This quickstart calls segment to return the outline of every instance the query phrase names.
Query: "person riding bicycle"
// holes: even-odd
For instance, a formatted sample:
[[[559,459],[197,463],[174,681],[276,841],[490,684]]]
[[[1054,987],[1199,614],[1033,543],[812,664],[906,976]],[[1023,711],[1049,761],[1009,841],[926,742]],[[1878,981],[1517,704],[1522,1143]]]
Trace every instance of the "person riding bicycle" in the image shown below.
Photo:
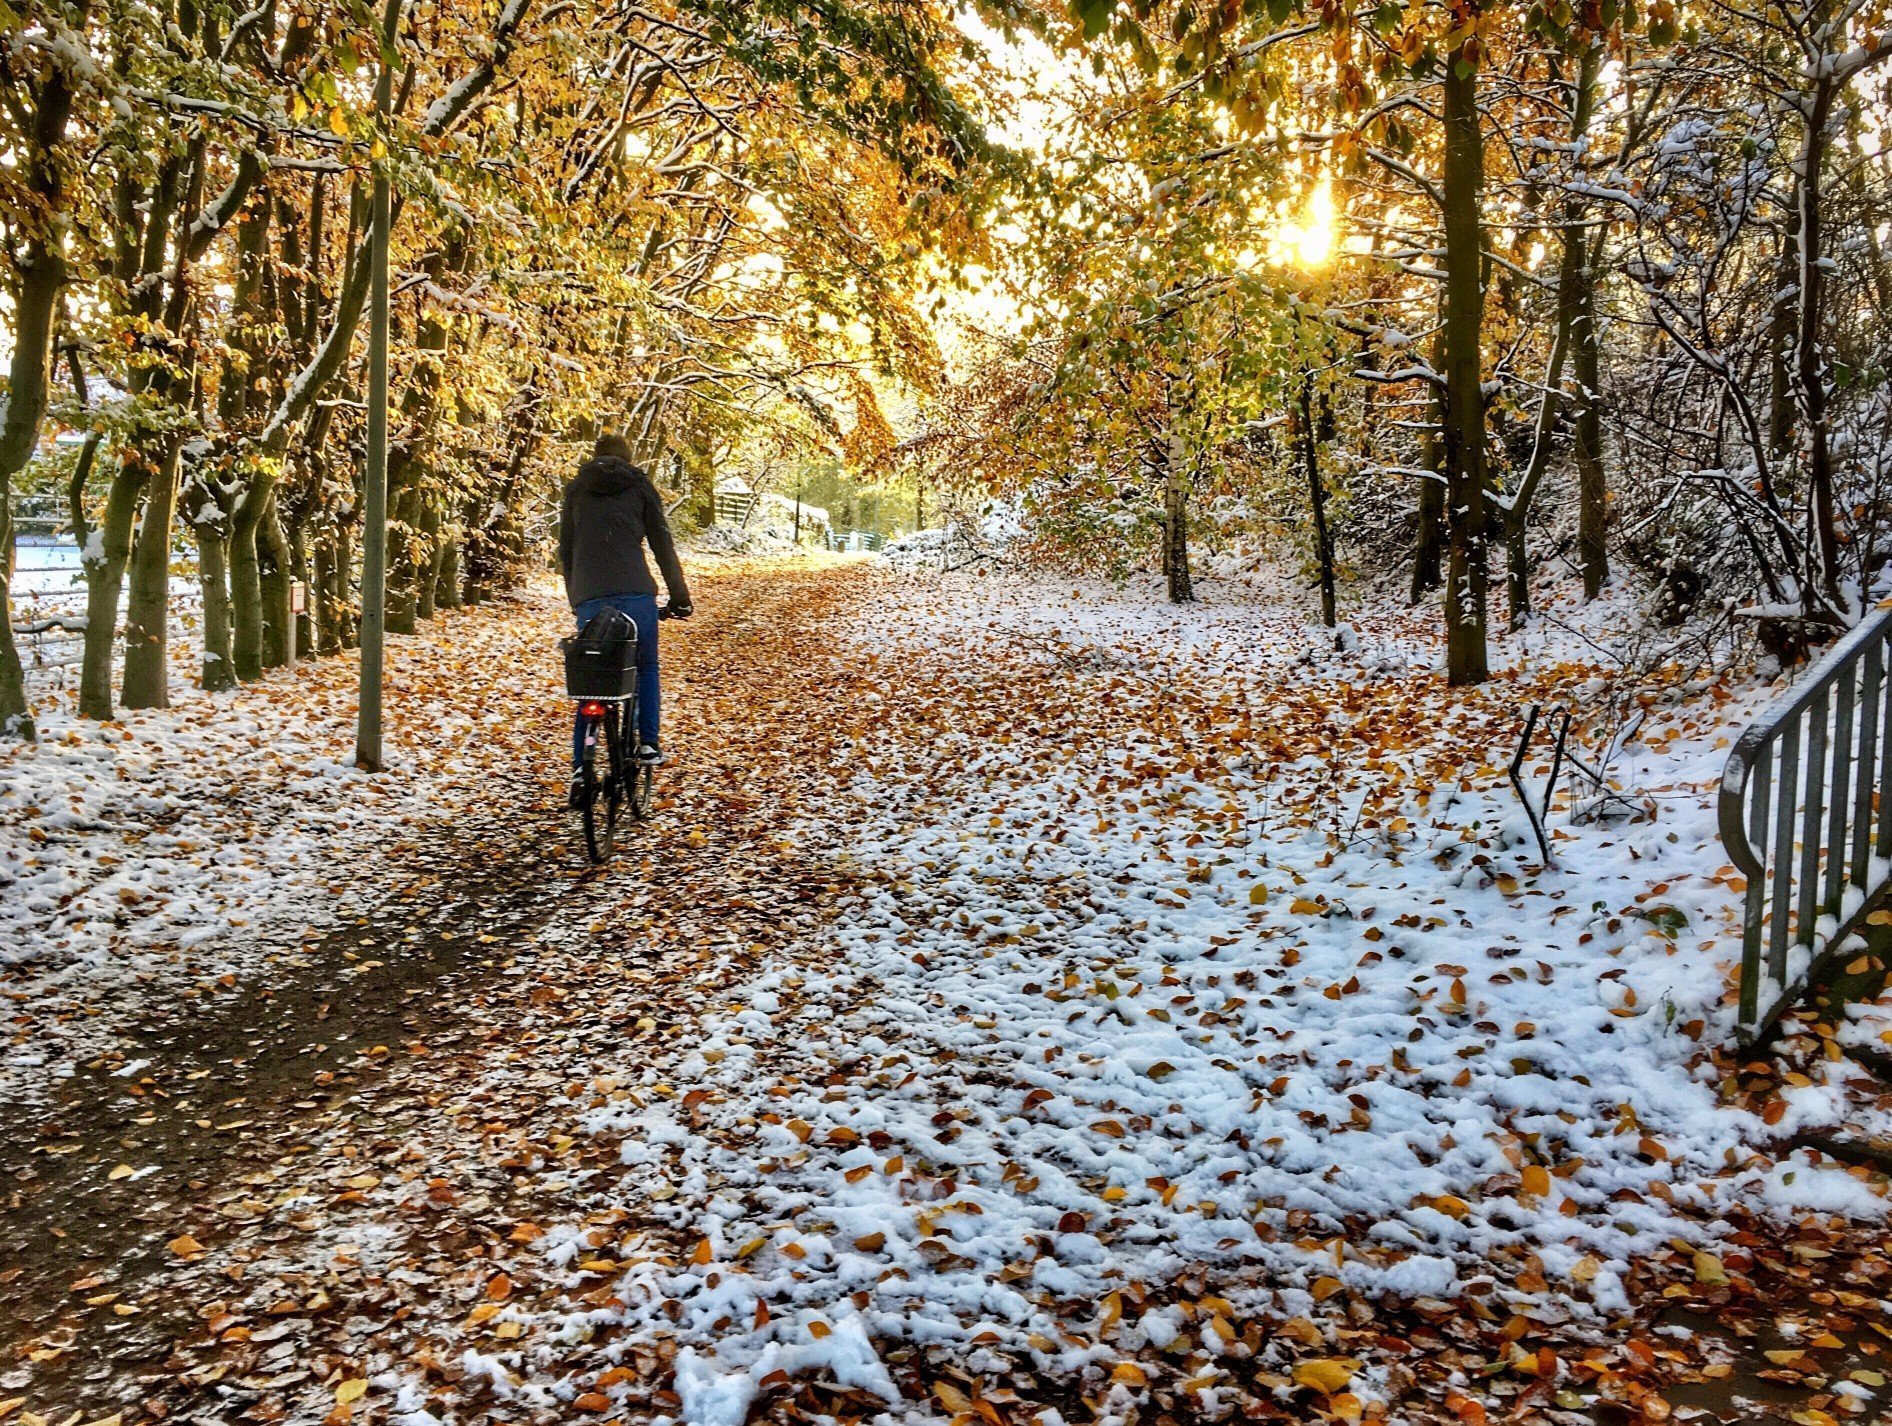
[[[691,600],[659,493],[648,474],[633,462],[629,444],[621,435],[607,434],[598,438],[592,455],[564,491],[560,519],[559,560],[568,598],[580,630],[603,609],[614,608],[631,618],[637,630],[637,759],[652,764],[662,761],[659,738],[658,591],[642,551],[646,543],[655,555],[669,595],[668,615],[677,618],[691,617]],[[574,770],[583,759],[583,714],[574,730]]]

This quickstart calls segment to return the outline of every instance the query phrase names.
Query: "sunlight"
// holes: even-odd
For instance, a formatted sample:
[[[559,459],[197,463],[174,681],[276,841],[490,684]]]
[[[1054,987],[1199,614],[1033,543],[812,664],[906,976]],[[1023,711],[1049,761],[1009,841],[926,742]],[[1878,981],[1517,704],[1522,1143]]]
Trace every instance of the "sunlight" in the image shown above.
[[[1325,266],[1331,257],[1336,243],[1337,221],[1331,181],[1324,177],[1314,190],[1299,221],[1284,226],[1281,231],[1281,245],[1285,250],[1284,257],[1302,267],[1312,269]]]

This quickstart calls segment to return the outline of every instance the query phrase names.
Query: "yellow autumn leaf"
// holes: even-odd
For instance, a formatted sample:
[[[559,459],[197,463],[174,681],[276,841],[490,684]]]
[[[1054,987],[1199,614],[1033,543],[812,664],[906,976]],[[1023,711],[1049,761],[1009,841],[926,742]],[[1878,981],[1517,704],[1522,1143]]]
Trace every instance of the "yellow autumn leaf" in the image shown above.
[[[1291,1373],[1292,1379],[1296,1384],[1314,1388],[1331,1397],[1342,1391],[1351,1381],[1360,1364],[1355,1358],[1313,1359],[1296,1364]]]
[[[369,1383],[366,1378],[355,1378],[343,1381],[336,1388],[335,1397],[338,1404],[349,1404],[363,1397],[367,1391]]]
[[[956,1386],[946,1381],[938,1381],[933,1386],[933,1393],[948,1412],[955,1416],[974,1411],[974,1403],[968,1395]]]

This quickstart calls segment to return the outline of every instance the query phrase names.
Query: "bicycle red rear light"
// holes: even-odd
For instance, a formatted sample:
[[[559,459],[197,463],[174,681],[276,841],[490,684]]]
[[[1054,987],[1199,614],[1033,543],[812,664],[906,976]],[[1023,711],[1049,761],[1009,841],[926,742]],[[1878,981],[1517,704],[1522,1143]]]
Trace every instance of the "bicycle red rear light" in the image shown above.
[[[588,717],[600,717],[604,715],[606,709],[602,703],[594,701],[588,701],[581,705],[581,713]]]

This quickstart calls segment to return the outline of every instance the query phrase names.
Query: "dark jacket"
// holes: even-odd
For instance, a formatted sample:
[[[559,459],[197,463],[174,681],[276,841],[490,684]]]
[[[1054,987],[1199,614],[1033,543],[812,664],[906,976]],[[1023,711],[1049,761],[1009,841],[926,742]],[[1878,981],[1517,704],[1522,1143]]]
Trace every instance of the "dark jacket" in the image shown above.
[[[559,558],[570,604],[574,608],[591,599],[627,594],[656,595],[657,589],[642,551],[647,541],[656,558],[673,605],[688,606],[690,599],[659,493],[644,470],[612,456],[588,461],[565,490],[561,509]]]

